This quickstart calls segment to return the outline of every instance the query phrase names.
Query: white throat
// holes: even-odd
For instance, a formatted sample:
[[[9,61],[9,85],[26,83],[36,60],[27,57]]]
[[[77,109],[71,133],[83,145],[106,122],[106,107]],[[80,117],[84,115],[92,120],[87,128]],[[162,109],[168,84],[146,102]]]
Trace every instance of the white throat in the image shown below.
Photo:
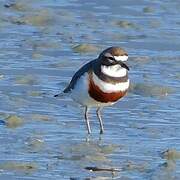
[[[101,71],[106,75],[113,77],[122,77],[126,76],[127,72],[127,70],[119,65],[120,64],[115,64],[117,65],[107,66],[102,65],[101,67]]]

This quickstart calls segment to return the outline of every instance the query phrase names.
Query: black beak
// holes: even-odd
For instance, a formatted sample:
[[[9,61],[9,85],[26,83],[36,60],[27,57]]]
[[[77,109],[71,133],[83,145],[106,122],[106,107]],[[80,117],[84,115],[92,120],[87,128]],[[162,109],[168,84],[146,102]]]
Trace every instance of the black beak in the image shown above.
[[[128,70],[129,72],[129,67],[123,62],[122,61],[118,61],[118,64],[122,65],[120,66]]]

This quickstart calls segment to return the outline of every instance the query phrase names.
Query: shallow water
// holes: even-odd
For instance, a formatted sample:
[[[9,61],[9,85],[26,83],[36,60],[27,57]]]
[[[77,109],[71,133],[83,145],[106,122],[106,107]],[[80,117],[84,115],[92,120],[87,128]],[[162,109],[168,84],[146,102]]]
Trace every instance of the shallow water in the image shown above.
[[[161,180],[180,179],[180,163],[179,159],[180,143],[180,114],[179,95],[180,65],[180,13],[180,1],[147,1],[143,0],[136,2],[132,0],[113,1],[94,1],[71,0],[63,1],[57,0],[49,1],[29,0],[25,2],[20,0],[13,4],[4,0],[0,3],[0,95],[1,99],[0,106],[0,179],[4,180],[19,179],[83,179],[87,178],[98,179],[146,179]],[[82,64],[96,57],[100,51],[109,46],[121,46],[127,50],[130,57],[128,63],[131,68],[130,77],[132,83],[129,94],[114,106],[104,109],[105,135],[99,136],[99,125],[93,109],[91,115],[91,124],[93,128],[93,134],[87,139],[85,125],[83,117],[83,109],[68,98],[56,99],[52,97],[66,86],[72,75]],[[90,166],[104,168],[119,168],[121,172],[90,172],[84,168]],[[172,152],[169,157],[166,152]]]

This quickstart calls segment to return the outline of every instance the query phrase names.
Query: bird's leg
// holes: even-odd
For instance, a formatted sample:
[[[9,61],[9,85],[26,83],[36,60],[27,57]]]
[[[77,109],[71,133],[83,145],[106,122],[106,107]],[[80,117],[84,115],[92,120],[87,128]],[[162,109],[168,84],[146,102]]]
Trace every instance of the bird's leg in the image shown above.
[[[84,113],[85,116],[86,124],[88,132],[89,135],[91,132],[91,130],[88,117],[88,107],[86,105],[85,110],[85,115]]]
[[[100,134],[103,134],[104,132],[103,124],[101,114],[101,109],[103,109],[99,107],[96,111],[97,116],[100,124]]]

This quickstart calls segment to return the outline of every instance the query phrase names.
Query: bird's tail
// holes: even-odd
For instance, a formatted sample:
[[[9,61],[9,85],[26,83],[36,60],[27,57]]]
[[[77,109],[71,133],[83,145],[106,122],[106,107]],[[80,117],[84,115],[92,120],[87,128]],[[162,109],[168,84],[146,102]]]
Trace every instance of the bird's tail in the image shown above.
[[[55,95],[53,96],[55,97],[62,97],[66,94],[63,92],[60,93]]]

